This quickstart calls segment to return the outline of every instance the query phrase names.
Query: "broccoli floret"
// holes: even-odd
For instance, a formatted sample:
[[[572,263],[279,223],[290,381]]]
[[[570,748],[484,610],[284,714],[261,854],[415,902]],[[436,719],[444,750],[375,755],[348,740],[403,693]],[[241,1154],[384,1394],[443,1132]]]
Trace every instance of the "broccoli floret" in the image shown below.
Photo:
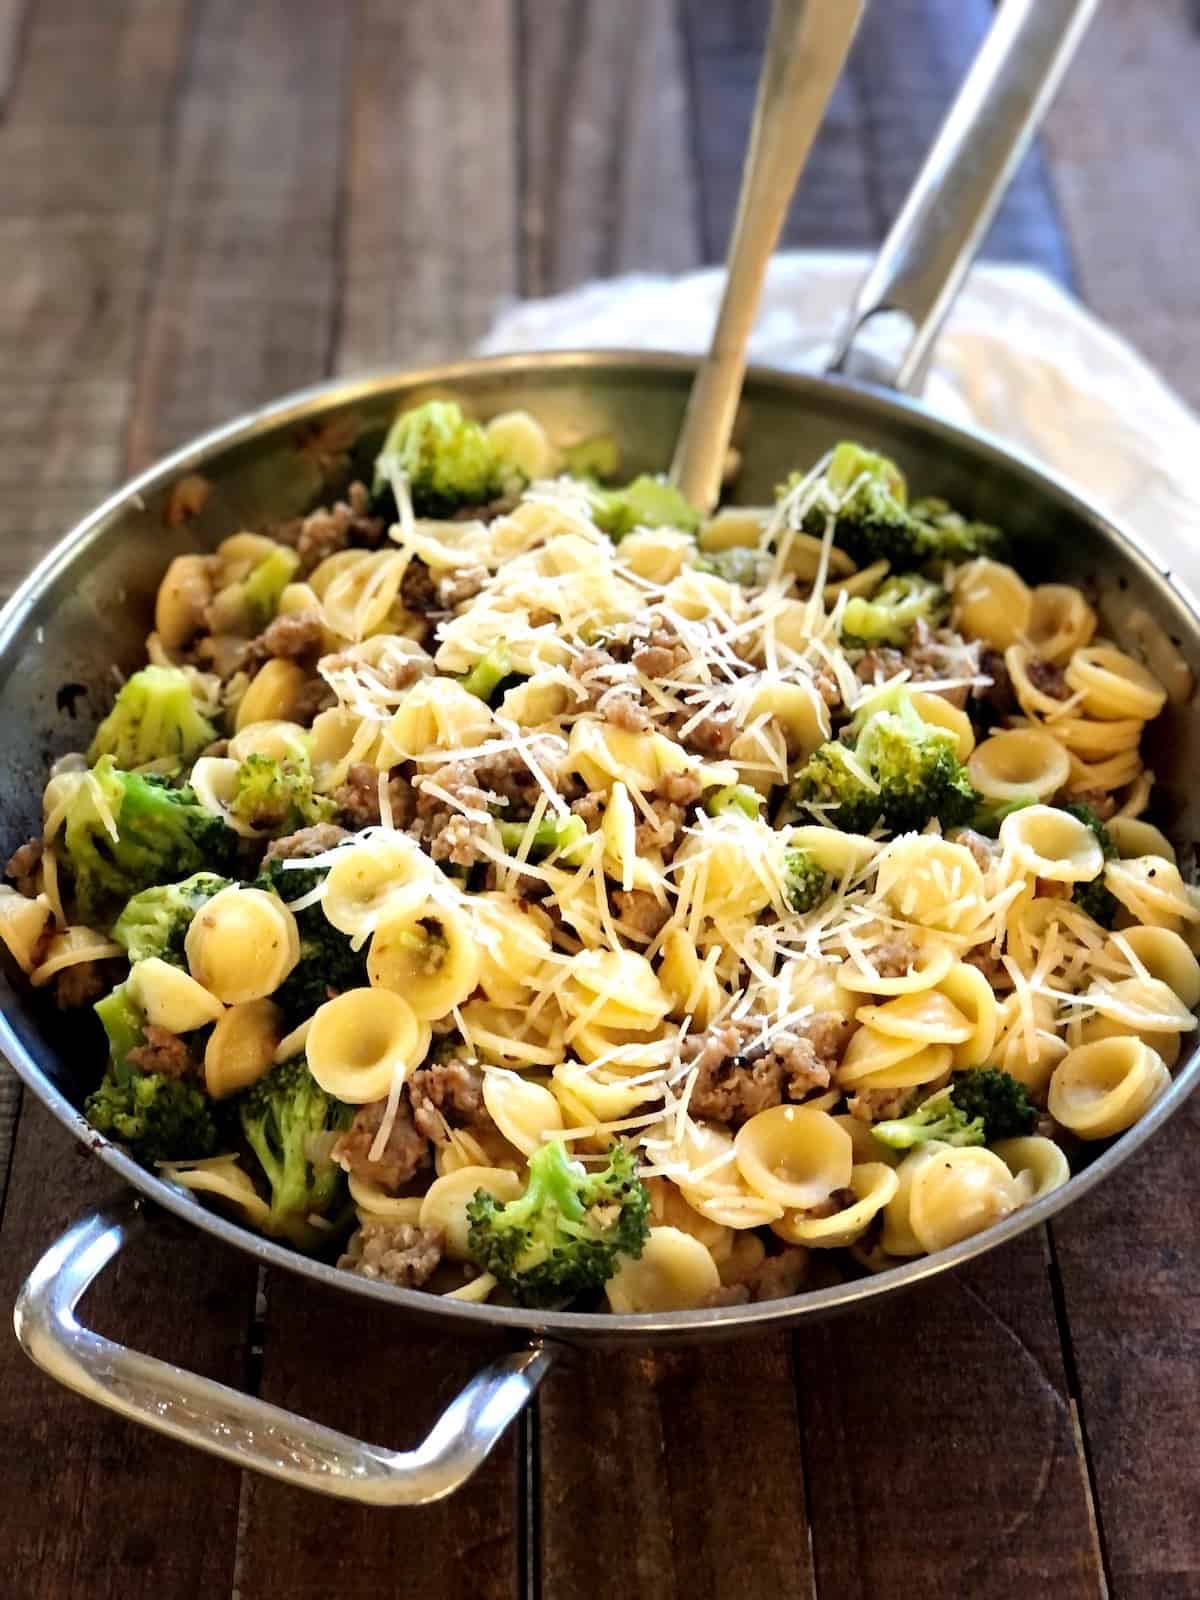
[[[241,1129],[269,1185],[272,1229],[300,1244],[312,1242],[315,1233],[307,1219],[330,1213],[342,1199],[344,1174],[328,1154],[317,1154],[313,1146],[316,1136],[345,1129],[351,1123],[352,1109],[328,1094],[316,1083],[302,1054],[276,1066],[240,1097],[237,1108]]]
[[[729,785],[711,792],[704,801],[704,808],[708,815],[714,817],[731,810],[737,810],[753,820],[760,818],[763,801],[761,795],[748,784],[737,783]]]
[[[230,812],[263,835],[282,836],[331,819],[336,808],[332,798],[314,794],[312,774],[306,759],[301,756],[280,760],[254,752],[239,765]]]
[[[497,640],[485,652],[470,671],[460,676],[459,681],[468,692],[488,703],[492,703],[505,679],[512,675],[512,657],[507,645]]]
[[[293,579],[299,567],[300,559],[296,551],[280,544],[251,570],[241,586],[248,624],[257,632],[265,628],[276,614],[283,590]]]
[[[620,451],[616,438],[611,434],[601,434],[591,436],[566,449],[564,453],[565,471],[574,478],[595,480],[601,482],[614,478],[620,470]]]
[[[391,425],[375,465],[374,490],[377,496],[389,490],[393,475],[401,475],[407,482],[416,514],[428,517],[447,517],[463,506],[485,504],[503,492],[503,468],[481,425],[465,416],[457,402],[434,400],[400,413]]]
[[[145,1043],[144,1017],[129,995],[127,985],[123,982],[92,1007],[107,1036],[109,1067],[123,1077],[132,1071],[127,1060],[130,1051]]]
[[[84,1112],[89,1122],[100,1132],[123,1142],[137,1159],[147,1165],[160,1161],[204,1158],[215,1153],[218,1139],[209,1101],[194,1085],[156,1073],[144,1074],[135,1072],[120,1080],[110,1071],[85,1103]]]
[[[792,911],[801,914],[808,912],[825,899],[829,891],[828,876],[806,849],[791,846],[784,851],[785,876],[784,887],[784,896]]]
[[[109,1065],[99,1087],[86,1099],[83,1112],[95,1129],[126,1144],[135,1157],[146,1164],[164,1160],[199,1158],[213,1154],[217,1146],[218,1134],[210,1103],[193,1084],[154,1073],[140,1073],[128,1061],[129,1053],[144,1042],[144,1018],[129,998],[125,985],[120,985],[94,1007],[109,1042]]]
[[[950,1090],[954,1104],[970,1119],[981,1119],[984,1125],[985,1140],[989,1145],[1003,1139],[1028,1135],[1035,1127],[1037,1114],[1024,1085],[1010,1073],[994,1068],[973,1068],[955,1076]]]
[[[184,939],[194,915],[207,900],[229,885],[229,879],[210,873],[198,873],[178,883],[155,886],[141,891],[129,900],[111,930],[113,939],[124,947],[132,964],[156,956],[177,966],[185,966]]]
[[[636,1174],[634,1156],[621,1143],[611,1145],[606,1169],[592,1173],[570,1159],[561,1140],[544,1144],[530,1157],[527,1187],[520,1197],[504,1204],[480,1189],[468,1205],[468,1248],[472,1261],[498,1279],[521,1305],[538,1306],[562,1304],[587,1291],[599,1289],[617,1269],[620,1256],[639,1258],[649,1233],[649,1196]]]
[[[832,818],[844,831],[867,832],[878,822],[895,833],[919,830],[935,816],[945,829],[963,825],[976,809],[979,798],[957,756],[957,739],[951,731],[924,723],[903,691],[873,700],[858,727],[850,726],[856,737],[852,748],[833,740],[821,745],[796,775],[791,792],[792,802],[802,810],[822,812],[833,806]]]
[[[696,570],[717,576],[727,582],[746,587],[758,586],[763,581],[761,567],[762,558],[757,550],[748,547],[734,546],[724,550],[702,554],[694,560]]]
[[[1071,899],[1101,926],[1111,929],[1121,904],[1106,886],[1103,871],[1093,881],[1075,884]],[[1080,821],[1092,831],[1100,845],[1105,863],[1116,858],[1118,852],[1107,829],[1091,807],[1084,804],[1067,804],[1061,808]]]
[[[295,1026],[308,1017],[333,994],[366,985],[366,949],[354,951],[350,938],[328,922],[318,901],[294,913],[300,938],[300,955],[297,963],[272,998],[283,1012],[286,1026]],[[287,903],[301,898],[318,886],[328,871],[327,866],[287,868],[282,860],[272,858],[264,862],[254,886],[276,894]]]
[[[855,595],[847,602],[841,623],[843,643],[854,646],[867,646],[880,644],[903,645],[908,639],[914,624],[921,620],[933,624],[944,610],[947,595],[942,587],[916,574],[908,574],[887,579],[875,592],[870,600]]]
[[[698,513],[678,490],[661,477],[642,474],[623,488],[609,489],[593,488],[588,492],[595,524],[617,542],[636,527],[671,527],[694,533],[700,523]]]
[[[539,859],[554,852],[571,864],[580,858],[580,848],[588,838],[588,829],[582,817],[572,815],[567,817],[546,816],[536,826],[526,859]],[[513,820],[499,822],[500,837],[505,850],[515,853],[521,849],[529,828],[529,822]]]
[[[176,881],[204,868],[220,873],[232,862],[237,838],[221,820],[201,808],[190,788],[172,788],[163,779],[117,770],[110,756],[104,756],[68,801],[64,826],[65,861],[72,879],[77,910],[82,921],[107,927],[111,913],[141,890],[159,883]]]
[[[980,557],[1002,559],[1007,553],[1008,541],[1001,529],[986,523],[968,519],[951,507],[946,500],[934,497],[925,497],[910,504],[910,515],[925,528],[925,544],[929,551],[926,559],[959,563]]]
[[[1009,1073],[993,1068],[979,1068],[959,1073],[948,1087],[929,1097],[903,1118],[880,1121],[871,1128],[872,1135],[887,1147],[901,1151],[933,1139],[955,1146],[979,1145],[1031,1133],[1036,1121],[1036,1112],[1023,1085]]]
[[[926,499],[909,506],[905,478],[893,461],[851,442],[837,445],[825,473],[825,483],[840,502],[835,518],[834,541],[861,567],[885,559],[895,571],[913,571],[934,562],[960,562],[981,555],[998,555],[1004,543],[999,531],[985,524],[970,522],[950,510],[944,502]],[[827,513],[818,505],[805,517],[805,531],[820,538],[825,533]],[[800,478],[794,473],[779,492],[787,493]]]
[[[180,669],[150,665],[131,676],[122,687],[110,713],[98,727],[89,750],[89,762],[109,755],[117,766],[127,770],[165,759],[184,766],[217,737],[214,728],[198,710],[187,675]]]

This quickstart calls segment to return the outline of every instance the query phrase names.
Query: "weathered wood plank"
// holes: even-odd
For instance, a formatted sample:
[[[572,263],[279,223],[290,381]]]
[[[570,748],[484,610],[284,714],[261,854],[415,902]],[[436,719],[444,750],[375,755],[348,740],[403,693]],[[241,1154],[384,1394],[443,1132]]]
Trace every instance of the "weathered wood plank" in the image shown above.
[[[342,313],[335,361],[340,369],[403,367],[465,354],[488,327],[496,305],[517,289],[513,20],[510,0],[477,0],[470,6],[448,6],[436,0],[407,0],[402,6],[370,0],[363,8],[350,103],[350,140],[346,182]]]
[[[112,1416],[36,1374],[9,1333],[0,1343],[0,1430],[7,1443],[0,1455],[0,1544],[5,1560],[4,1593],[20,1600],[158,1600],[163,1596],[229,1592],[233,1573],[239,1478],[237,1471]],[[244,1334],[252,1311],[240,1262],[201,1237],[163,1229],[144,1238],[111,1268],[87,1300],[85,1317],[101,1332],[236,1387],[244,1381]],[[20,1122],[0,1247],[0,1304],[11,1307],[21,1282],[43,1249],[88,1207],[112,1198],[118,1183],[29,1096]]]
[[[807,1600],[814,1591],[793,1375],[787,1341],[778,1337],[735,1346],[714,1345],[692,1350],[581,1355],[548,1378],[539,1405],[541,1480],[541,1593],[556,1600],[591,1600],[601,1585],[609,1592],[677,1600],[761,1596],[779,1600]]]
[[[22,37],[31,0],[0,0],[0,111],[2,111],[12,91],[18,71]]]
[[[625,270],[684,271],[697,260],[698,234],[680,42],[672,0],[620,0],[601,6],[580,4],[573,0],[522,0],[520,7],[521,208],[522,290],[528,296],[546,295],[586,279]]]
[[[400,1600],[509,1600],[518,1593],[518,1477],[514,1428],[468,1487],[450,1501],[406,1514],[402,1520],[377,1509],[352,1507],[260,1479],[247,1479],[246,1528],[239,1568],[241,1600],[275,1600],[282,1594],[308,1600],[335,1594],[347,1600],[377,1600],[382,1594]],[[415,1331],[397,1315],[274,1273],[268,1287],[262,1394],[272,1401],[372,1442],[401,1448],[414,1445],[473,1371],[500,1352],[497,1343],[456,1343],[444,1334]]]
[[[1200,1201],[1194,1149],[1200,1136],[1200,1108],[1195,1099],[1154,1142],[1115,1177],[1056,1222],[1052,1229],[1079,1389],[1080,1421],[1090,1454],[1097,1511],[1114,1594],[1122,1600],[1171,1600],[1200,1593],[1200,1534],[1194,1514],[1198,1458],[1193,1421],[1200,1406],[1200,1249],[1194,1221]]]
[[[342,202],[342,299],[330,341],[336,366],[399,364],[464,352],[487,324],[493,304],[515,286],[515,205],[510,12],[494,0],[469,10],[416,0],[401,7],[371,3],[360,10],[349,78],[349,137]],[[278,1596],[417,1596],[508,1597],[519,1590],[520,1479],[515,1429],[471,1485],[449,1503],[414,1512],[405,1522],[402,1548],[396,1518],[321,1500],[262,1481],[248,1482],[238,1589],[244,1600]],[[269,1282],[261,1390],[266,1398],[380,1443],[413,1444],[466,1377],[497,1350],[495,1344],[454,1346],[446,1337],[416,1331],[397,1317],[275,1273]]]
[[[890,1600],[900,1594],[979,1600],[1025,1592],[1092,1600],[1104,1593],[1102,1567],[1090,1519],[1084,1463],[1077,1447],[1041,1234],[874,1312],[854,1314],[795,1336],[795,1358],[800,1383],[818,1595],[844,1600]]]
[[[823,249],[871,249],[888,228],[991,19],[991,0],[894,0],[869,7],[793,204],[783,240],[787,246]],[[699,160],[703,251],[709,261],[723,256],[735,205],[741,165],[769,13],[769,0],[682,0],[692,85],[693,122]],[[1036,152],[1017,174],[983,249],[988,255],[1035,262],[1062,279],[1070,278],[1070,262],[1062,247],[1052,193]]]
[[[1045,139],[1067,229],[1073,242],[1082,290],[1091,307],[1125,334],[1194,404],[1200,403],[1200,318],[1194,264],[1200,232],[1200,211],[1195,202],[1195,148],[1200,136],[1200,106],[1195,91],[1200,71],[1200,13],[1187,14],[1183,5],[1154,5],[1142,0],[1110,0],[1099,10],[1048,120]]]
[[[200,0],[195,12],[190,68],[178,110],[174,172],[165,212],[162,248],[142,352],[137,408],[130,428],[129,455],[135,467],[199,430],[323,375],[328,367],[338,255],[338,191],[351,12],[348,7],[284,0]]]
[[[43,0],[26,31],[21,76],[0,128],[0,253],[5,263],[4,293],[0,298],[0,376],[7,399],[0,420],[0,589],[7,591],[40,551],[110,488],[120,473],[141,298],[153,246],[169,105],[182,43],[183,1],[121,0],[99,12],[67,0]]]

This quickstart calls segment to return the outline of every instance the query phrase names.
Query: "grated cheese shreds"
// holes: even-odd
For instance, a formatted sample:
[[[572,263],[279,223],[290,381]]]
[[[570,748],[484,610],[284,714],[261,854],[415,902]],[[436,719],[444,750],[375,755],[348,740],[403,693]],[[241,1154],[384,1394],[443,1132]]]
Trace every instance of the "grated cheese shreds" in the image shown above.
[[[836,799],[796,808],[788,787],[800,763],[879,696],[916,688],[960,705],[993,681],[980,667],[985,640],[930,623],[937,654],[894,644],[871,651],[843,643],[847,606],[875,593],[889,562],[855,571],[839,547],[839,519],[868,476],[835,493],[825,457],[787,489],[770,511],[699,532],[640,526],[616,546],[593,519],[597,491],[568,478],[538,479],[496,516],[418,517],[407,477],[387,464],[397,514],[383,549],[350,553],[313,582],[328,648],[315,669],[336,700],[313,724],[310,749],[315,791],[333,797],[356,766],[354,788],[378,799],[379,821],[346,837],[317,827],[283,869],[343,869],[282,904],[291,915],[319,907],[408,1006],[414,1026],[379,1031],[388,1055],[371,1083],[368,1162],[379,1166],[420,1105],[406,1103],[404,1084],[423,1061],[431,1067],[423,1118],[442,1177],[467,1165],[519,1169],[522,1153],[557,1138],[594,1164],[614,1139],[634,1149],[641,1174],[678,1186],[670,1204],[695,1207],[698,1242],[735,1228],[762,1228],[796,1205],[777,1193],[794,1161],[771,1144],[758,1171],[751,1129],[761,1102],[878,1118],[933,1084],[895,1089],[896,1040],[938,988],[987,1035],[980,972],[1000,998],[995,1044],[978,1052],[1037,1078],[1045,1062],[1131,1015],[1147,1035],[1187,1031],[1152,978],[1160,958],[1131,935],[1098,927],[1064,884],[1037,877],[1031,849],[964,836],[979,870],[944,849],[938,817],[895,842],[877,825],[866,840],[841,833]],[[76,793],[95,805],[95,830],[118,843],[121,822],[81,756],[58,770],[44,798],[43,907],[17,911],[36,932],[47,904],[59,932],[46,963],[86,960],[110,947],[90,928],[68,927],[58,880]],[[1136,818],[1151,794],[1135,748],[1086,761],[1088,708],[1105,695],[1076,685],[1065,701],[1025,705],[1005,726],[1070,743],[1071,787],[1100,772],[1125,774],[1109,809]],[[874,1027],[888,1063],[864,1077],[857,1045],[853,1089],[838,1087],[848,1037],[874,1047]],[[802,914],[794,847],[807,848],[823,874],[818,902]],[[191,669],[198,702],[235,704],[238,690]],[[884,787],[844,740],[841,755],[867,793]],[[308,1017],[283,1043],[320,1053],[322,1032]],[[950,568],[941,575],[965,633],[967,601]],[[908,853],[904,875],[879,872],[893,844]],[[1142,887],[1170,928],[1169,887]],[[721,539],[746,540],[735,564],[719,561]],[[1096,750],[1108,751],[1115,723],[1097,720]],[[466,1110],[481,1079],[489,1116]],[[363,1027],[347,1060],[372,1041]]]

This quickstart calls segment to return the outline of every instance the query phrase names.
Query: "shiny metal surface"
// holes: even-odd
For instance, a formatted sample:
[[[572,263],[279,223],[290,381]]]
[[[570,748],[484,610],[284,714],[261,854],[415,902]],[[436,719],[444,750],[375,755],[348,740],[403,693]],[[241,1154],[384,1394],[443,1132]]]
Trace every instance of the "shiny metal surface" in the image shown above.
[[[413,1453],[383,1451],[98,1338],[76,1323],[73,1306],[129,1232],[129,1211],[85,1217],[49,1250],[29,1279],[15,1311],[17,1331],[29,1355],[49,1373],[87,1397],[205,1450],[306,1487],[374,1504],[418,1503],[451,1492],[472,1470],[541,1380],[556,1345],[720,1340],[859,1308],[945,1272],[1047,1220],[1113,1172],[1178,1108],[1200,1078],[1200,1052],[1180,1064],[1171,1087],[1139,1124],[1100,1152],[1062,1189],[948,1251],[866,1278],[854,1278],[787,1300],[701,1311],[625,1316],[473,1305],[355,1277],[252,1233],[136,1163],[89,1127],[77,1110],[95,1074],[100,1040],[71,1031],[6,970],[0,988],[0,1049],[60,1121],[138,1191],[215,1238],[262,1261],[441,1326],[451,1335],[505,1330],[527,1350],[480,1373]],[[0,756],[9,780],[0,793],[0,842],[9,848],[38,826],[45,762],[85,743],[110,694],[112,663],[129,670],[141,662],[156,584],[170,556],[324,500],[374,452],[393,409],[436,393],[454,395],[481,416],[519,406],[532,410],[563,440],[611,430],[631,471],[660,469],[669,457],[696,365],[688,357],[586,352],[500,358],[307,390],[205,437],[126,486],[75,529],[40,565],[0,615]],[[1177,639],[1193,671],[1200,674],[1200,618],[1186,591],[1164,563],[1057,482],[992,441],[932,417],[913,401],[839,381],[751,369],[743,393],[743,467],[735,499],[760,503],[786,471],[848,436],[894,454],[913,482],[1011,530],[1026,570],[1084,584],[1118,641],[1139,609]],[[1192,771],[1200,756],[1196,709],[1168,707],[1149,757],[1160,781],[1164,824],[1181,840],[1200,837]],[[171,492],[182,478],[200,476],[209,489],[202,510],[180,525]]]
[[[367,1444],[215,1382],[111,1342],[79,1325],[74,1310],[85,1291],[140,1227],[139,1207],[130,1201],[79,1220],[40,1261],[20,1292],[14,1315],[17,1336],[31,1359],[65,1386],[123,1416],[232,1462],[296,1486],[373,1506],[425,1505],[453,1493],[479,1468],[511,1422],[532,1397],[554,1359],[554,1351],[538,1345],[497,1360],[476,1374],[441,1415],[425,1439],[411,1451],[394,1451]]]
[[[631,470],[660,468],[670,455],[695,363],[683,357],[587,352],[500,358],[310,390],[206,437],[136,480],[87,519],[42,563],[0,616],[0,755],[10,779],[0,797],[0,836],[7,847],[37,827],[45,759],[84,743],[108,696],[112,662],[131,669],[141,658],[155,584],[170,556],[322,499],[374,447],[393,409],[435,392],[455,395],[482,416],[521,405],[534,411],[563,439],[612,430]],[[1085,585],[1118,641],[1139,608],[1177,638],[1194,672],[1200,673],[1200,625],[1190,599],[1164,563],[1064,487],[994,442],[932,417],[914,402],[833,380],[751,369],[745,388],[744,464],[735,499],[759,502],[795,462],[810,460],[847,435],[893,453],[914,483],[1010,528],[1028,570]],[[467,1305],[354,1277],[247,1231],[141,1167],[87,1126],[77,1109],[95,1072],[96,1040],[86,1049],[19,984],[6,981],[0,994],[0,1046],[27,1083],[70,1130],[140,1191],[215,1237],[260,1259],[465,1333],[487,1327],[581,1343],[714,1339],[851,1308],[950,1269],[1054,1215],[1118,1166],[1176,1109],[1200,1077],[1200,1056],[1182,1062],[1171,1088],[1143,1121],[1104,1150],[1069,1185],[990,1231],[937,1256],[780,1302],[655,1316],[622,1316]],[[1200,756],[1196,708],[1170,706],[1152,739],[1148,758],[1160,781],[1161,820],[1178,839],[1200,838],[1193,770]],[[200,516],[181,527],[167,525],[170,491],[181,477],[199,472],[212,487]],[[69,682],[87,686],[74,720],[60,706],[59,689]]]
[[[856,296],[831,368],[913,394],[923,385],[932,345],[1013,173],[1023,157],[1100,0],[1005,0],[953,104],[902,208]],[[866,322],[881,312],[902,312],[912,324],[911,341],[897,368],[885,368],[871,352],[854,346]]]
[[[715,508],[720,495],[725,462],[740,397],[749,337],[757,312],[769,259],[775,249],[797,184],[861,19],[864,0],[775,0],[734,223],[727,254],[725,284],[710,348],[700,367],[690,394],[669,476],[692,505],[706,514]]]

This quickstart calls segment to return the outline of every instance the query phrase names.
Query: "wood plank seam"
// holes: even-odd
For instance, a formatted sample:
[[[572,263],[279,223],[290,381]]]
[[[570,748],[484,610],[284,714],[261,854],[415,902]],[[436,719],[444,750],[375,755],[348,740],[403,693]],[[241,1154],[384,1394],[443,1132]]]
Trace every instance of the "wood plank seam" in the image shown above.
[[[151,355],[152,312],[168,246],[170,218],[169,194],[179,155],[182,132],[182,113],[194,67],[198,35],[197,0],[185,0],[183,44],[169,96],[169,108],[163,138],[163,186],[156,223],[156,230],[141,287],[138,310],[138,327],[132,359],[130,397],[124,432],[123,455],[126,473],[142,469],[148,465],[139,436],[141,425],[138,397],[146,377]]]
[[[1107,1593],[1113,1590],[1112,1564],[1101,1511],[1101,1502],[1092,1444],[1088,1434],[1084,1397],[1073,1344],[1065,1284],[1059,1261],[1053,1224],[1047,1224],[1044,1230],[1047,1254],[1047,1270],[1055,1317],[1058,1328],[1065,1379],[1078,1443],[1087,1504],[1095,1536],[1097,1554]]]

